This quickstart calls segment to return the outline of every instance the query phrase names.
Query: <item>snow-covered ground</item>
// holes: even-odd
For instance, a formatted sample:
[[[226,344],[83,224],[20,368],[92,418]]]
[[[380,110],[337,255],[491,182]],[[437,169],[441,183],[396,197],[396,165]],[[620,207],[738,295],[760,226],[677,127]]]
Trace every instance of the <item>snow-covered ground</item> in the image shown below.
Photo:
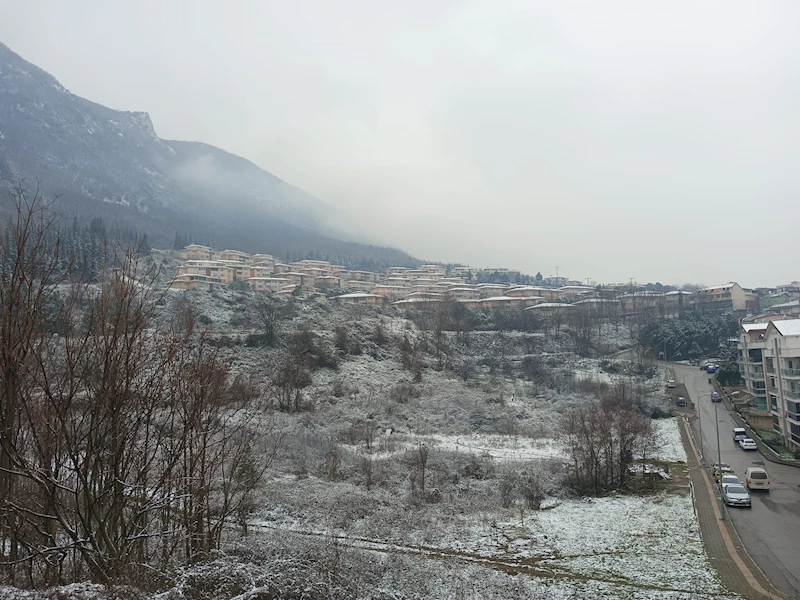
[[[490,517],[475,518],[444,529],[435,544],[427,538],[416,540],[410,532],[405,540],[375,540],[323,528],[297,529],[298,523],[278,524],[273,519],[260,524],[272,530],[290,527],[296,532],[306,531],[310,535],[334,539],[342,545],[385,554],[413,555],[423,558],[478,565],[498,570],[517,572],[526,575],[556,597],[592,598],[591,589],[603,597],[655,599],[729,597],[704,553],[690,495],[665,494],[642,497],[630,496],[555,502],[550,509],[537,512],[502,511]]]
[[[467,453],[490,458],[498,462],[517,461],[521,462],[542,459],[556,459],[565,457],[566,451],[561,440],[554,438],[544,438],[536,439],[524,436],[484,434],[462,435],[444,435],[440,434],[422,435],[395,435],[390,444],[383,434],[377,441],[374,458],[381,458],[400,453],[424,444],[431,450]],[[667,418],[653,421],[658,441],[658,446],[653,456],[648,458],[671,462],[686,462],[687,458],[684,450],[677,418]],[[389,447],[392,451],[384,452],[380,451],[381,446]]]
[[[659,446],[656,452],[657,457],[663,461],[672,462],[686,462],[687,458],[683,444],[678,419],[683,417],[678,417],[674,418],[653,420],[653,425],[656,429]]]

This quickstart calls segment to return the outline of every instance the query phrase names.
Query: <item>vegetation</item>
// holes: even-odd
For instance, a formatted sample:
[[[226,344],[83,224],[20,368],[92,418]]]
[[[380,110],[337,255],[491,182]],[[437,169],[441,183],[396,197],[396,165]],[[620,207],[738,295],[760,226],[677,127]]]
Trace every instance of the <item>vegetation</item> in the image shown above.
[[[183,310],[180,320],[162,326],[153,318],[162,299],[152,284],[153,271],[139,272],[139,254],[133,250],[114,255],[96,275],[99,285],[88,282],[73,258],[64,267],[60,231],[39,197],[19,188],[13,198],[13,216],[0,241],[4,265],[0,278],[0,537],[0,572],[8,582],[36,587],[89,578],[105,583],[141,582],[146,574],[204,556],[220,546],[226,524],[248,506],[251,494],[274,454],[276,439],[268,434],[270,427],[252,409],[257,395],[241,381],[231,383],[227,363],[198,328],[194,313]]]
[[[704,356],[714,355],[719,353],[726,340],[736,336],[738,324],[733,316],[715,316],[698,313],[690,313],[680,318],[659,320],[645,325],[641,331],[642,344],[655,353],[666,351],[669,360],[697,360]]]

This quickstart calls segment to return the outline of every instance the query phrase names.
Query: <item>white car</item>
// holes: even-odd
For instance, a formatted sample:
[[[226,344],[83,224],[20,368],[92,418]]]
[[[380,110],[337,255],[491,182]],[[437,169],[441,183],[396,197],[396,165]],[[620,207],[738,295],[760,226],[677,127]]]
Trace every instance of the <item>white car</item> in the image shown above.
[[[676,382],[673,380],[668,380],[666,386],[668,388],[676,388]]]
[[[757,450],[757,445],[755,441],[749,438],[744,438],[739,440],[739,445],[742,450]]]
[[[742,483],[736,475],[732,474],[722,474],[719,483],[720,487],[727,485],[742,485]]]
[[[764,490],[768,492],[770,487],[770,479],[766,470],[760,467],[750,467],[745,470],[745,484],[749,490],[758,489]]]

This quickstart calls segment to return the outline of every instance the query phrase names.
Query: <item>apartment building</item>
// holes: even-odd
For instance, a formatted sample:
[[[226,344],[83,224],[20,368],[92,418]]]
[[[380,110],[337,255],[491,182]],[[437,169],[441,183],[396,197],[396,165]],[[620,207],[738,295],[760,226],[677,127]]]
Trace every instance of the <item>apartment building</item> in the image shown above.
[[[214,259],[222,261],[241,262],[249,262],[251,256],[247,253],[235,250],[226,249],[218,253],[214,253]]]
[[[216,286],[225,285],[221,279],[216,277],[210,277],[205,275],[184,273],[178,274],[166,285],[170,289],[176,290],[197,289],[210,289]]]
[[[196,244],[192,244],[185,247],[183,252],[185,260],[211,260],[213,256],[213,252],[210,247]]]
[[[284,278],[256,276],[246,279],[246,281],[253,291],[265,293],[277,293],[290,287],[294,288],[294,285],[291,280]]]
[[[381,284],[375,286],[371,289],[371,293],[382,296],[388,300],[395,301],[404,299],[410,294],[410,288],[402,286]]]
[[[346,294],[335,297],[335,300],[340,303],[347,304],[381,305],[385,301],[384,297],[376,294],[364,293],[358,292],[360,293],[354,293]]]
[[[782,319],[756,323],[743,323],[740,328],[739,343],[739,362],[740,372],[745,380],[745,390],[752,398],[753,406],[757,409],[768,411],[772,417],[774,431],[781,435],[787,446],[800,449],[800,319]]]
[[[448,298],[458,300],[474,300],[479,298],[480,294],[479,290],[473,287],[463,286],[449,287],[445,292],[445,296]]]
[[[738,316],[744,316],[749,313],[758,312],[758,297],[753,291],[744,289],[736,281],[727,284],[705,288],[697,291],[691,298],[695,311],[719,314],[732,314]]]
[[[340,277],[332,275],[326,275],[314,278],[314,283],[315,287],[321,290],[340,289],[342,286],[342,280]]]

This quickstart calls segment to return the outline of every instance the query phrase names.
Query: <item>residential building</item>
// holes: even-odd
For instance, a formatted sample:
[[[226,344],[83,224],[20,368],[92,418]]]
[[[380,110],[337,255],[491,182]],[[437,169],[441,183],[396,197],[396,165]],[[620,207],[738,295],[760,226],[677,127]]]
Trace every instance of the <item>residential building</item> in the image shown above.
[[[315,287],[321,290],[336,289],[340,289],[342,286],[342,280],[340,277],[331,275],[326,275],[314,278],[314,282]]]
[[[183,273],[185,274],[176,274],[174,278],[167,284],[168,289],[178,290],[195,289],[199,288],[204,289],[210,289],[216,286],[225,285],[220,278],[205,276],[207,275]]]
[[[380,284],[382,285],[377,285],[371,288],[371,293],[382,296],[388,300],[395,301],[405,299],[410,292],[410,288],[396,285],[388,285]]]
[[[448,288],[445,292],[445,297],[457,300],[475,300],[479,298],[480,294],[479,290],[473,287],[461,286]]]
[[[781,314],[788,315],[800,315],[800,300],[792,300],[782,304],[777,304],[772,306],[764,312],[771,313]]]
[[[223,261],[244,262],[249,262],[250,256],[248,253],[243,252],[235,250],[225,250],[215,254],[213,259]]]
[[[752,313],[758,312],[758,297],[753,291],[744,289],[738,283],[732,282],[727,284],[705,288],[697,291],[692,297],[694,307],[696,311],[720,314],[732,314],[740,317]]]
[[[376,294],[373,294],[360,292],[358,293],[352,293],[336,296],[334,299],[338,302],[346,304],[356,304],[377,305],[381,305],[384,301],[384,297]]]
[[[187,260],[212,260],[213,253],[210,247],[196,244],[192,244],[185,247],[183,251],[184,257]]]
[[[739,341],[740,371],[746,382],[745,390],[753,397],[754,406],[768,410],[772,416],[774,431],[780,435],[787,446],[800,449],[800,319],[781,319],[757,323],[745,323],[741,325]]]
[[[289,287],[294,287],[292,281],[286,278],[256,276],[248,278],[245,280],[252,290],[256,292],[269,293],[275,293],[284,290]]]

